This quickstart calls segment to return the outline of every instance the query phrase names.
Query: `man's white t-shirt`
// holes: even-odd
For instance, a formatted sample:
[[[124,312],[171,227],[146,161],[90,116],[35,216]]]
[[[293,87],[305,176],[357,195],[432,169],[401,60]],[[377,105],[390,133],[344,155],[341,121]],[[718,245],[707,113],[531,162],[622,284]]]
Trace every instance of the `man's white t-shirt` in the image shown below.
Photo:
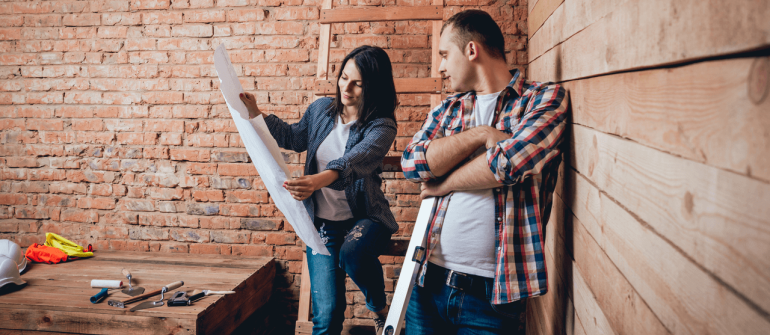
[[[439,240],[432,252],[429,261],[442,267],[464,273],[493,278],[495,268],[495,207],[492,189],[457,192],[453,193],[448,206]],[[473,112],[476,125],[492,125],[498,94],[477,95]],[[486,149],[483,145],[470,158],[486,154]]]
[[[341,117],[337,115],[337,119],[333,129],[320,145],[316,153],[316,161],[319,172],[325,170],[328,163],[343,156],[345,152],[345,148],[349,137],[351,127],[356,120],[346,123],[342,123]],[[316,206],[314,214],[320,218],[335,221],[340,221],[352,218],[353,216],[344,191],[339,191],[324,187],[313,194]]]

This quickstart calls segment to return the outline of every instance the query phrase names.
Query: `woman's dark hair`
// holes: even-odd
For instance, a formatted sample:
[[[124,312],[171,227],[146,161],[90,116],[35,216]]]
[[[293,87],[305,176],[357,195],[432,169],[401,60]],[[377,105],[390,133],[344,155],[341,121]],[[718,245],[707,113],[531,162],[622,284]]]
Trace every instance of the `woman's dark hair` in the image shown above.
[[[328,111],[335,117],[344,109],[341,99],[340,89],[338,84],[344,68],[349,60],[353,60],[362,78],[362,93],[358,105],[358,118],[357,123],[360,127],[377,118],[391,118],[395,121],[395,110],[398,104],[393,77],[391,62],[388,55],[382,48],[365,45],[352,50],[342,61],[335,85],[336,89],[336,96]]]

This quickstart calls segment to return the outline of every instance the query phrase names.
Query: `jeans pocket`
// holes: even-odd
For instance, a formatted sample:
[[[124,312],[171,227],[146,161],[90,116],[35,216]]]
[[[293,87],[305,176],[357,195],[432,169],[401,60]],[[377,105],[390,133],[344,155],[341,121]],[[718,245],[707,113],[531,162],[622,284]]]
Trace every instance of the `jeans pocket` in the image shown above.
[[[494,311],[503,316],[523,322],[523,317],[525,317],[526,311],[526,299],[522,299],[511,303],[497,305],[489,303]]]

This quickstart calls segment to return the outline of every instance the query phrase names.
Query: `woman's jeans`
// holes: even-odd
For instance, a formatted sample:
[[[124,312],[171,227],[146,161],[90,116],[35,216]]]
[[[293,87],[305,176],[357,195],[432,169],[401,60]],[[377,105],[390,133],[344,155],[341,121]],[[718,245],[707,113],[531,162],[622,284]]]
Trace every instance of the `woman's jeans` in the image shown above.
[[[365,296],[367,308],[375,313],[386,306],[382,266],[378,258],[384,250],[391,236],[390,231],[385,227],[368,219],[336,221],[315,218],[315,225],[331,256],[326,256],[314,253],[310,247],[307,248],[307,260],[310,277],[313,315],[313,335],[328,334],[339,334],[342,329],[346,307],[345,286],[345,278],[346,272]]]

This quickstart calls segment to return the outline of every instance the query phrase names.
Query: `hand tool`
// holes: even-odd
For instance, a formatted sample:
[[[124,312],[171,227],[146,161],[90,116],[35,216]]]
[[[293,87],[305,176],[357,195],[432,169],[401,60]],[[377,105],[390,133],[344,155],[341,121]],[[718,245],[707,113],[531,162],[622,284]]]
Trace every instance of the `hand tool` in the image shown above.
[[[172,298],[169,299],[168,304],[169,307],[176,306],[184,306],[191,305],[192,302],[197,300],[205,296],[215,294],[233,294],[237,292],[233,291],[228,291],[194,290],[188,298],[186,292],[180,291],[175,292]]]
[[[147,301],[140,304],[130,309],[131,312],[133,312],[144,309],[159,307],[164,305],[164,294],[169,291],[177,288],[183,286],[183,281],[179,281],[167,285],[163,287],[160,291],[161,296],[159,300],[155,301]]]
[[[102,288],[102,290],[98,293],[90,298],[91,303],[93,303],[95,304],[103,300],[108,294],[108,288]]]
[[[121,288],[123,284],[122,281],[114,280],[97,280],[95,279],[91,281],[91,287],[94,288]]]
[[[177,282],[173,283],[167,285],[161,289],[157,290],[134,297],[122,301],[118,300],[109,300],[108,305],[120,308],[125,308],[127,304],[143,300],[148,298],[162,293],[163,292],[167,292],[168,290],[172,290],[182,286],[184,284],[182,280]]]
[[[136,296],[141,295],[146,290],[142,287],[133,288],[131,284],[132,275],[131,274],[128,269],[122,269],[122,274],[128,278],[128,280],[129,288],[126,289],[121,292],[123,293],[130,296]]]

